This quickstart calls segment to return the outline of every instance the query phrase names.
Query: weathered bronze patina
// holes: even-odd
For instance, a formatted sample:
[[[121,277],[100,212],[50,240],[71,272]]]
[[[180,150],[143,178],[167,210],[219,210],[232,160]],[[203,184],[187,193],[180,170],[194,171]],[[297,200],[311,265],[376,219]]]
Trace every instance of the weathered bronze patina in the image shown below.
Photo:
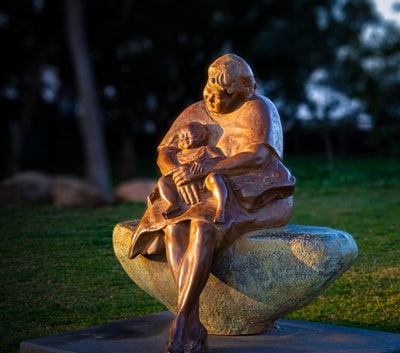
[[[243,59],[233,54],[227,54],[220,57],[209,66],[207,82],[203,92],[204,99],[186,108],[177,118],[159,145],[157,162],[162,175],[154,191],[149,197],[148,207],[133,235],[129,253],[131,260],[139,255],[153,255],[165,252],[170,270],[177,288],[177,299],[176,314],[169,331],[169,338],[164,352],[177,353],[199,352],[207,347],[207,331],[199,318],[199,299],[209,277],[215,253],[226,247],[243,234],[258,230],[283,226],[290,220],[293,205],[292,196],[296,180],[282,162],[283,145],[282,128],[278,112],[271,100],[255,93],[256,85],[251,68]]]

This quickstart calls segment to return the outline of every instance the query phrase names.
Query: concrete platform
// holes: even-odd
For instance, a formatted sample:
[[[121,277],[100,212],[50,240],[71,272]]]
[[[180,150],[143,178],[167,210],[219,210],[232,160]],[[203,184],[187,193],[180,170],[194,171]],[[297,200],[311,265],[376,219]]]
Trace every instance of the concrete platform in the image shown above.
[[[293,320],[281,319],[277,322],[279,328],[262,334],[242,336],[222,336],[210,335],[208,353],[259,353],[263,352],[272,353],[339,353],[387,353],[400,352],[400,334],[382,332]],[[173,316],[168,312],[159,313],[82,329],[57,335],[38,338],[22,342],[20,346],[20,353],[163,353],[163,347],[168,335],[168,328]]]

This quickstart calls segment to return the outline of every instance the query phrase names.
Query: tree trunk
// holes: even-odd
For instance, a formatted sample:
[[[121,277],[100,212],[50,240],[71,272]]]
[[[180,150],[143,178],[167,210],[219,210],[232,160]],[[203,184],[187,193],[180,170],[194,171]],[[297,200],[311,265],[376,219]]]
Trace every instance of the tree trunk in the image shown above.
[[[133,142],[132,137],[130,132],[124,132],[121,138],[121,144],[118,163],[118,174],[119,180],[126,180],[131,179],[136,176],[136,151]]]
[[[329,126],[328,128],[323,122],[320,128],[325,147],[327,161],[327,165],[329,170],[334,170],[335,168],[335,163],[333,150],[331,138],[329,130]]]
[[[83,111],[82,122],[82,133],[85,152],[86,166],[87,176],[90,181],[99,188],[107,200],[111,201],[112,197],[108,163],[101,122],[101,111],[99,106],[97,94],[85,36],[83,12],[83,1],[79,0],[65,0],[66,18],[67,36],[73,63],[79,96]]]
[[[19,119],[12,123],[10,132],[11,138],[11,147],[9,156],[8,174],[11,175],[21,171],[21,160],[24,141],[32,119],[32,115],[38,100],[40,85],[40,69],[39,65],[35,65],[31,72],[29,74],[31,78],[27,92],[21,103],[21,111]]]

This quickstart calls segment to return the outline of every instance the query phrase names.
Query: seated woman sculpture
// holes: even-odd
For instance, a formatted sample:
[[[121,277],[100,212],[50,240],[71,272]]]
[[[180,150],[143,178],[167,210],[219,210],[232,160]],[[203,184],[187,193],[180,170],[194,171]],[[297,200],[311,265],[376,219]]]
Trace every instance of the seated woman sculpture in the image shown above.
[[[233,243],[235,239],[252,231],[283,226],[289,221],[292,211],[295,179],[282,162],[283,145],[282,128],[278,112],[270,100],[255,93],[256,84],[251,68],[242,58],[233,54],[226,54],[215,60],[208,68],[208,78],[203,93],[204,99],[186,108],[176,119],[159,145],[157,162],[162,175],[170,174],[181,196],[177,201],[181,210],[179,215],[172,218],[164,217],[162,212],[169,207],[163,197],[155,198],[148,207],[133,235],[128,257],[133,258],[140,254],[145,256],[164,252],[177,287],[178,295],[176,313],[169,330],[169,338],[165,346],[165,353],[195,353],[207,348],[207,332],[199,318],[199,298],[210,274],[213,258],[217,251]],[[177,158],[179,149],[176,137],[182,126],[195,121],[201,123],[211,132],[207,145],[219,147],[224,156],[215,163],[205,163],[201,170],[193,170],[189,164],[181,165]],[[227,188],[224,222],[214,222],[217,205],[212,193],[201,191],[201,181],[212,173],[222,176]],[[196,202],[188,204],[182,200],[188,197]]]

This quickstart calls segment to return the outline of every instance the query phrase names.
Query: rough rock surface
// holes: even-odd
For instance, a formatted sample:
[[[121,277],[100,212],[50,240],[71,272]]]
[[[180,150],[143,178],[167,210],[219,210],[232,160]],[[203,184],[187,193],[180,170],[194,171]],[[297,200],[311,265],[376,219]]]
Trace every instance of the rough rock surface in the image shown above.
[[[0,199],[9,202],[22,202],[31,203],[49,201],[50,199],[50,179],[46,174],[36,171],[28,171],[24,172],[18,173],[3,181],[0,187]]]
[[[64,176],[66,177],[59,177],[51,179],[50,188],[50,193],[54,205],[58,207],[94,207],[106,205],[108,202],[103,196],[97,187],[87,182],[71,177]]]
[[[92,207],[103,206],[109,204],[111,200],[106,200],[98,188],[88,182],[75,177],[67,176],[50,176],[44,173],[36,171],[27,171],[18,173],[0,183],[0,200],[6,202],[29,203],[47,202],[59,207]]]
[[[127,181],[120,184],[115,191],[115,195],[117,199],[136,202],[142,202],[147,200],[147,196],[150,195],[156,183],[156,180],[150,179],[132,179],[134,180]]]
[[[218,253],[215,257],[210,277],[200,299],[200,318],[210,333],[228,335],[256,334],[271,328],[277,319],[308,304],[354,263],[358,253],[357,245],[349,233],[324,227],[289,225],[283,228],[266,230],[250,233],[238,239],[229,247]],[[114,227],[113,240],[115,254],[124,269],[134,282],[149,294],[165,305],[171,312],[175,310],[177,292],[164,255],[148,258],[140,255],[132,261],[127,256],[132,233],[138,221],[119,223]]]

